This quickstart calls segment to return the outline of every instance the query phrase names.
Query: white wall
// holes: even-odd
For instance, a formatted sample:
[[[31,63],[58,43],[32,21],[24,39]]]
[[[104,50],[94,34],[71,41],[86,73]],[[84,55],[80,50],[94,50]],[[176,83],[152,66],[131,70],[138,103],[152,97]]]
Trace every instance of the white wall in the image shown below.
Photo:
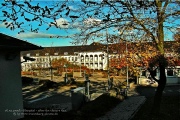
[[[16,111],[15,113],[12,111],[19,110],[17,111],[23,110],[23,106],[22,89],[21,72],[20,54],[18,51],[16,58],[12,60],[6,60],[5,58],[5,54],[4,52],[0,52],[0,96],[0,120],[13,120],[18,119],[23,117],[23,115],[24,114],[20,113],[18,115]],[[16,115],[14,114],[16,113]]]
[[[67,55],[55,56],[51,56],[52,60],[54,58],[60,59],[58,58],[64,58],[68,60],[68,61],[79,65],[81,64],[85,65],[89,68],[91,69],[95,69],[102,70],[100,69],[107,70],[107,54],[105,52],[99,51],[95,51],[97,52],[80,52],[79,54],[75,55]],[[49,56],[29,56],[36,59],[35,61],[30,61],[22,63],[22,67],[23,71],[28,71],[26,70],[31,69],[30,65],[36,64],[38,63],[43,65],[44,66],[45,64],[49,64]],[[101,58],[103,57],[99,55],[103,55],[104,53],[104,59]],[[81,61],[81,57],[80,57],[82,54],[83,61]],[[38,61],[39,59],[44,60],[46,61]],[[88,56],[87,59],[88,58],[86,61],[86,55]],[[91,58],[90,56],[93,56],[91,62]],[[23,62],[22,55],[21,57],[21,58]],[[77,59],[75,62],[75,58]],[[24,66],[27,65],[29,66]]]

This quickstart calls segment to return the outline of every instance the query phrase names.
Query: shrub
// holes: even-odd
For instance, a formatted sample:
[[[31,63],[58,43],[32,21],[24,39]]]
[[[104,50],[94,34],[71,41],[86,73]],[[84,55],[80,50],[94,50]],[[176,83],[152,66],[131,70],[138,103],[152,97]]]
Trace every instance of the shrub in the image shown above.
[[[111,96],[107,94],[104,94],[102,95],[93,101],[89,102],[83,106],[82,107],[80,110],[80,114],[76,116],[80,119],[78,120],[83,120],[88,118],[90,119],[94,119],[104,115],[105,114],[117,105],[117,104],[121,102],[121,100],[115,97]]]
[[[23,85],[27,84],[31,84],[33,82],[33,78],[27,77],[22,77],[22,83]]]
[[[32,75],[33,73],[34,72],[27,71],[23,71],[22,70],[21,75]]]
[[[57,83],[49,80],[42,80],[39,82],[44,84],[42,85],[47,88],[51,88],[57,85]]]
[[[73,77],[73,73],[66,73],[67,75],[67,77]]]

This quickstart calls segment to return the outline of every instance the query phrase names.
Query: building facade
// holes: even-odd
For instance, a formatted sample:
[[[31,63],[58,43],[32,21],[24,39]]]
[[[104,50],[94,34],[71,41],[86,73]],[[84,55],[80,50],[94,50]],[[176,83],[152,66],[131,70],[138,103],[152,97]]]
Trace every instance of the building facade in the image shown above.
[[[109,46],[97,43],[91,43],[93,44],[82,46],[75,46],[55,47],[48,47],[42,50],[29,51],[23,52],[21,54],[21,59],[23,62],[23,56],[25,56],[30,57],[35,59],[35,61],[29,61],[22,63],[22,71],[29,71],[33,69],[34,68],[50,68],[51,66],[51,61],[57,59],[64,58],[70,62],[77,65],[81,66],[85,66],[90,69],[95,70],[107,70],[110,62],[111,62],[110,59],[113,58],[125,58],[126,56],[126,52],[127,48],[130,52],[131,49],[133,52],[133,48],[131,44],[131,46],[129,45],[126,49],[126,44],[122,44],[119,46],[117,46],[118,48],[107,51],[107,47],[112,47],[110,44]],[[168,49],[166,49],[166,57],[172,57],[174,56],[173,52],[170,51],[171,46],[172,46],[171,42],[167,42],[166,45]],[[122,51],[117,51],[118,49]],[[132,57],[134,57],[137,55],[135,54],[133,55],[136,55]],[[117,63],[115,62],[114,62],[115,64]]]
[[[102,49],[98,50],[96,44],[95,46],[93,42],[93,46],[92,44],[88,46],[73,46],[59,47],[55,47],[45,48],[44,50],[38,51],[40,50],[34,51],[30,51],[22,52],[21,55],[21,61],[23,61],[23,56],[25,56],[30,57],[35,59],[35,61],[31,61],[23,62],[22,65],[22,71],[28,71],[32,69],[33,68],[47,68],[51,67],[51,61],[57,59],[63,58],[74,64],[81,66],[85,66],[90,69],[97,70],[107,70],[108,59],[107,53],[103,50]],[[110,58],[113,55],[109,55]]]
[[[67,60],[73,64],[76,64],[80,66],[87,66],[87,68],[97,70],[106,70],[107,68],[107,55],[106,53],[101,51],[96,51],[98,52],[81,52],[77,53],[74,55],[47,55],[49,54],[41,55],[36,54],[38,55],[36,56],[32,55],[29,53],[25,56],[30,57],[35,59],[35,61],[29,61],[22,63],[22,71],[28,71],[32,69],[33,68],[49,68],[51,64],[49,63],[53,60],[63,58]],[[21,61],[23,61],[23,56],[21,56]]]

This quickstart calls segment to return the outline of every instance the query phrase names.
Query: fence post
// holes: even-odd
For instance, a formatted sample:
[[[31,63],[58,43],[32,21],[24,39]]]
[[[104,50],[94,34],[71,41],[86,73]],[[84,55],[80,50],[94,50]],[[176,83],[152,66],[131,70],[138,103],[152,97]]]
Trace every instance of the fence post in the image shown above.
[[[112,76],[108,82],[108,90],[112,89],[113,85],[113,78]]]
[[[67,83],[68,81],[67,73],[65,73],[64,82]]]
[[[84,77],[86,78],[85,83],[85,92],[88,96],[89,95],[89,91],[90,81],[88,76]]]

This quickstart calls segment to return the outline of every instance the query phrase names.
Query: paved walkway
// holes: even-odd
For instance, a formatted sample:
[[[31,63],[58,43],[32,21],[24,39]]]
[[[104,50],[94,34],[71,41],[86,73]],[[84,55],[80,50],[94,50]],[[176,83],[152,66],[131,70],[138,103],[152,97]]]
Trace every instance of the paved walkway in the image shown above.
[[[145,102],[146,98],[143,96],[129,96],[129,97],[119,104],[111,111],[110,111],[105,115],[99,118],[96,119],[98,120],[130,120],[135,114],[144,102]],[[26,105],[27,108],[29,104],[31,107],[32,108],[47,108],[45,107],[49,108],[64,109],[67,111],[71,110],[72,108],[71,98],[69,96],[59,95],[54,95],[52,96],[47,98],[36,102],[31,103]],[[96,95],[96,97],[100,95],[100,93],[96,93],[98,94],[92,94],[94,95],[93,98],[91,99],[96,99],[94,98]]]
[[[24,90],[24,105],[25,108],[48,108],[65,109],[67,111],[73,110],[72,109],[71,93],[70,90],[65,91],[63,92],[57,93],[56,89],[55,91],[51,90],[53,91],[46,91],[38,93],[34,94],[36,95],[31,95],[31,93],[28,97],[28,95],[25,95],[26,94],[31,91],[28,90],[31,89],[36,89],[36,87],[26,87],[26,90]],[[89,95],[89,97],[90,101],[94,100],[98,97],[103,94],[104,90],[100,89],[98,89],[98,91],[93,90],[90,92],[94,92]]]
[[[99,118],[96,119],[98,120],[129,120],[134,116],[137,111],[145,101],[147,99],[143,96],[130,96],[118,105],[111,111],[110,111],[105,115]]]
[[[57,95],[49,96],[47,97],[41,100],[41,99],[37,101],[31,102],[27,102],[25,105],[25,107],[30,108],[51,108],[62,109],[66,109],[64,110],[68,111],[72,109],[71,97],[69,96],[64,95],[60,94],[55,94]]]

